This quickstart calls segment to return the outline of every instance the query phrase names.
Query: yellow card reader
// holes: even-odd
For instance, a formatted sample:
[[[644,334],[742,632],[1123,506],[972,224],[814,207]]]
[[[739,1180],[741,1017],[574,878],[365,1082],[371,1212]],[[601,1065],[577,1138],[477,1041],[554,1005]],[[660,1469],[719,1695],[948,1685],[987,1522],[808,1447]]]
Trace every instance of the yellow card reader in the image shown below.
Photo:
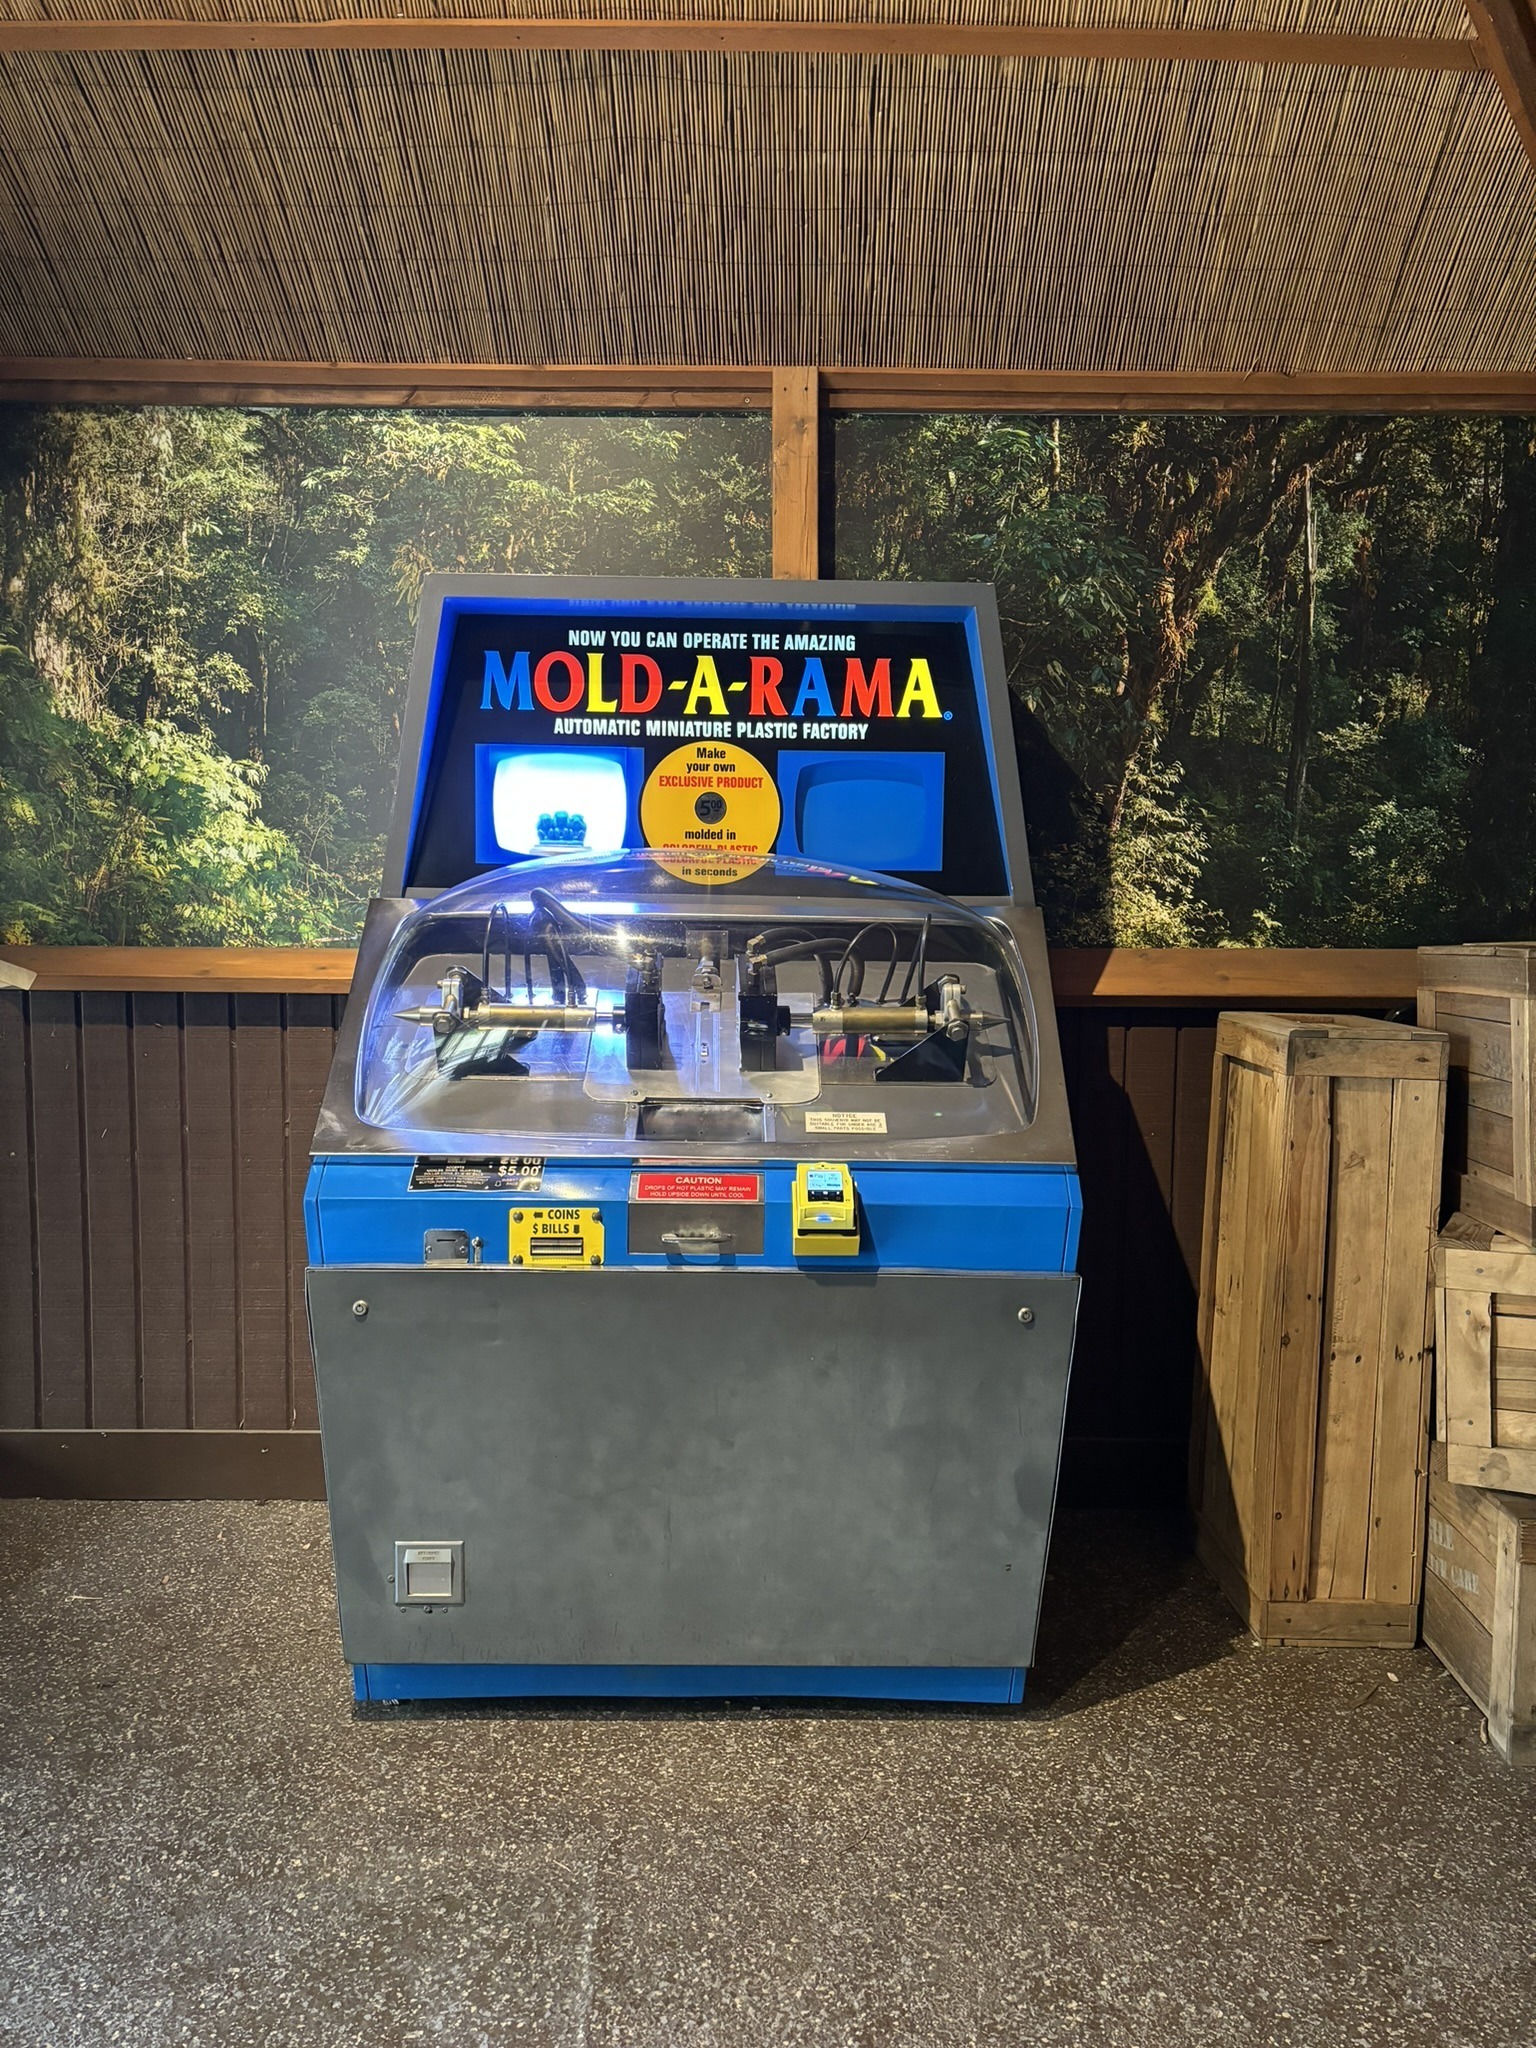
[[[852,1257],[860,1252],[860,1239],[851,1174],[846,1165],[821,1162],[796,1165],[792,1202],[792,1246],[795,1257]]]

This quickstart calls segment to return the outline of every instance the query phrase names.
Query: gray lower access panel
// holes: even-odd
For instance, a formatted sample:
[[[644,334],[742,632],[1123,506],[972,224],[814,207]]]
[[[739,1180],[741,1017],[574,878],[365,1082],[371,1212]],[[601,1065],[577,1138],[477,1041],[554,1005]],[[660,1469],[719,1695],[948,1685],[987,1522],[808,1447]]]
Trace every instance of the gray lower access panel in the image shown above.
[[[308,1286],[344,1647],[351,1662],[1014,1666],[1033,1653],[1079,1283],[1076,1277],[625,1271],[528,1273],[425,1268],[311,1270]],[[461,1545],[461,1603],[398,1606],[393,1581],[396,1544]]]

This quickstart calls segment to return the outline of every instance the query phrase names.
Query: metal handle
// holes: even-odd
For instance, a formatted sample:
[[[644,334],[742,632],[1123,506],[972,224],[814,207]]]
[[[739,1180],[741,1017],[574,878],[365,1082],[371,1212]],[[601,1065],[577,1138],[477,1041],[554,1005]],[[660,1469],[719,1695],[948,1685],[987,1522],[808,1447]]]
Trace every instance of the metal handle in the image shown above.
[[[668,1231],[661,1234],[661,1243],[680,1254],[686,1254],[691,1251],[701,1253],[720,1252],[735,1239],[733,1232],[711,1225],[687,1231]]]

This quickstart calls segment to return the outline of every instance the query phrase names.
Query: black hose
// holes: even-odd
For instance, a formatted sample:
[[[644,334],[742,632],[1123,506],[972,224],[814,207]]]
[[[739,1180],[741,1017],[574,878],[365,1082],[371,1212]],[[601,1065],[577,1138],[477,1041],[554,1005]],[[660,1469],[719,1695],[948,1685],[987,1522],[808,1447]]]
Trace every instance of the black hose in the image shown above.
[[[855,1002],[862,991],[865,965],[863,956],[856,951],[861,941],[873,933],[883,931],[889,936],[891,951],[886,987],[895,967],[898,943],[896,932],[888,922],[878,921],[861,928],[847,943],[834,974],[834,992],[840,995],[844,968],[851,960],[854,966],[846,1001]]]
[[[577,937],[599,936],[589,922],[563,905],[548,889],[535,885],[529,891],[530,903],[543,912],[547,918],[563,931]]]
[[[775,967],[789,960],[813,959],[817,962],[820,984],[820,1003],[825,1004],[831,1000],[834,985],[832,962],[837,942],[807,938],[794,943],[779,946],[765,953],[749,955],[750,964],[757,970]]]
[[[570,941],[574,940],[596,950],[611,952],[619,950],[613,935],[604,931],[588,919],[572,911],[547,889],[534,884],[529,891],[530,903],[541,913],[545,930],[545,951],[554,977],[557,954],[562,987],[553,991],[556,1001],[577,1005],[584,1003],[588,992],[586,983],[573,958]],[[653,943],[655,951],[682,950],[682,940],[671,938]]]
[[[542,903],[539,907],[544,914],[529,933],[535,949],[543,952],[549,965],[553,1000],[559,1004],[580,1005],[586,998],[586,984],[571,955],[564,932],[545,907]]]
[[[578,1006],[586,1002],[587,986],[571,955],[565,934],[561,932],[558,942],[563,966],[567,992],[559,999],[563,1002]]]
[[[623,956],[631,954],[637,942],[621,940],[598,924],[565,906],[551,891],[535,884],[529,891],[530,903],[559,934],[566,959],[569,965],[569,940],[575,940],[590,950]],[[662,932],[648,929],[642,943],[645,951],[674,958],[687,953],[686,933],[676,930]]]
[[[487,916],[486,927],[481,954],[481,983],[488,992],[492,989],[490,970],[497,920],[501,921],[504,955],[503,985],[500,993],[503,1001],[510,1000],[514,938],[512,922],[505,901],[493,905]]]
[[[752,956],[755,965],[762,967],[776,966],[788,960],[817,957],[823,954],[830,958],[837,952],[836,942],[823,939],[807,939],[776,947],[766,952]]]
[[[921,999],[924,984],[923,977],[926,971],[926,957],[928,937],[932,914],[924,918],[917,946],[903,982],[900,999],[903,1004],[913,999],[911,986],[915,970],[918,980],[917,999]]]

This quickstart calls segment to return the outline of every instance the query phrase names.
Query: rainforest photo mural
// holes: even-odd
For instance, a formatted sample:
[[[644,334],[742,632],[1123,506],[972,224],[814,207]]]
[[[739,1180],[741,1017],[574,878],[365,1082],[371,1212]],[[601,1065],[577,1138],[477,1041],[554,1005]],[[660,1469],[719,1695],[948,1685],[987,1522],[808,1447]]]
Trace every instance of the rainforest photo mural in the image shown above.
[[[998,591],[1038,892],[1058,944],[1370,946],[1536,933],[1536,420],[1510,417],[848,415],[830,424],[827,573],[856,578],[984,580]],[[769,431],[765,415],[552,416],[348,409],[0,407],[0,939],[15,943],[348,945],[379,877],[418,594],[430,570],[766,576],[770,557]]]

